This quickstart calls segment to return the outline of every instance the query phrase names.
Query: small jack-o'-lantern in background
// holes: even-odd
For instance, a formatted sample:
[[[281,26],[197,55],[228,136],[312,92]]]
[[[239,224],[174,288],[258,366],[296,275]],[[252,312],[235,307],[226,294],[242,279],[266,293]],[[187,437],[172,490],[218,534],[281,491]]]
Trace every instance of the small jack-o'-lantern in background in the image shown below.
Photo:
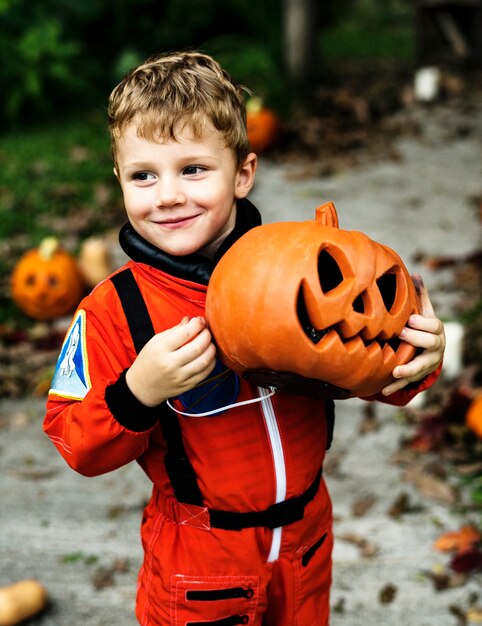
[[[410,315],[418,310],[418,300],[413,283],[400,257],[391,249],[372,240],[362,232],[339,230],[335,206],[330,203],[317,209],[316,221],[284,222],[263,225],[249,231],[230,248],[215,268],[208,286],[206,315],[221,357],[226,365],[242,376],[248,370],[271,370],[277,372],[288,372],[310,379],[316,379],[351,391],[353,395],[364,396],[378,392],[391,381],[393,368],[412,359],[416,349],[398,338]]]
[[[271,109],[265,107],[260,97],[253,97],[248,100],[246,107],[247,113],[247,133],[249,142],[252,150],[257,153],[261,154],[273,148],[279,139],[281,132],[281,123],[276,113]]]
[[[19,308],[30,317],[40,320],[50,320],[58,318],[74,309],[81,300],[85,287],[83,279],[76,261],[68,252],[59,248],[57,239],[53,237],[48,237],[41,242],[38,249],[30,250],[23,255],[16,265],[12,274],[11,281],[12,297]]]

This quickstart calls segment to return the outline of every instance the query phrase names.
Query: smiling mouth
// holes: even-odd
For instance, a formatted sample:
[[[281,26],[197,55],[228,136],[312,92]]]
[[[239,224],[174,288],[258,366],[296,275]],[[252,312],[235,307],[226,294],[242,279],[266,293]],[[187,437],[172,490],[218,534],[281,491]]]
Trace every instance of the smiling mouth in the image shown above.
[[[154,223],[162,227],[171,228],[181,227],[194,221],[200,215],[198,214],[188,216],[172,218],[167,220],[157,221]]]

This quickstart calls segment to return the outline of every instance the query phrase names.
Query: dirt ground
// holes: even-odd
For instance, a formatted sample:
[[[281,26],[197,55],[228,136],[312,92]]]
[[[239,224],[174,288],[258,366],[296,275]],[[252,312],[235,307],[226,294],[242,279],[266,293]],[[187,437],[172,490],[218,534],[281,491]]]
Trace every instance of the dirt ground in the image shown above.
[[[360,150],[356,162],[327,172],[309,160],[292,163],[285,159],[262,158],[252,200],[261,208],[265,221],[312,219],[315,207],[330,199],[336,203],[342,228],[362,230],[375,239],[395,248],[411,270],[422,272],[438,314],[446,321],[456,320],[472,299],[471,276],[460,275],[457,263],[435,270],[428,260],[443,256],[466,257],[481,247],[480,207],[482,203],[482,107],[459,99],[426,106],[414,105],[399,116],[398,121],[418,130],[392,139],[388,150]],[[0,405],[0,586],[25,578],[36,578],[44,584],[50,595],[49,610],[29,623],[35,626],[135,626],[133,611],[136,579],[141,557],[138,532],[142,509],[151,491],[148,482],[135,463],[105,477],[85,479],[68,468],[41,431],[44,397],[2,398]],[[458,626],[470,623],[465,616],[469,607],[482,606],[482,578],[476,574],[447,590],[436,590],[432,574],[445,565],[445,557],[433,551],[432,543],[440,532],[456,528],[471,518],[462,505],[466,497],[462,491],[457,501],[423,494],[404,468],[394,461],[401,440],[410,433],[410,426],[394,408],[373,406],[373,428],[359,431],[367,416],[367,405],[358,400],[339,401],[334,445],[328,456],[326,474],[334,503],[335,523],[334,582],[332,600],[332,626],[381,626]],[[411,503],[403,515],[396,517],[389,513],[390,508],[402,495]]]

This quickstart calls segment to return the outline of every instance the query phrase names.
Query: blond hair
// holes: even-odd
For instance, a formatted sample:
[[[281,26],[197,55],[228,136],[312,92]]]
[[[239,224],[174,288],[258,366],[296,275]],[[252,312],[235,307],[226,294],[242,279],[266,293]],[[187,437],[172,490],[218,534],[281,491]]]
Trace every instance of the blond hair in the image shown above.
[[[164,54],[150,58],[127,74],[110,95],[108,111],[114,161],[116,160],[116,140],[130,123],[135,122],[139,136],[155,141],[170,139],[176,140],[176,134],[188,127],[197,140],[203,136],[206,122],[210,122],[214,128],[222,133],[226,146],[232,148],[238,168],[250,153],[246,130],[246,115],[244,93],[248,89],[234,84],[227,72],[211,56],[193,51]]]

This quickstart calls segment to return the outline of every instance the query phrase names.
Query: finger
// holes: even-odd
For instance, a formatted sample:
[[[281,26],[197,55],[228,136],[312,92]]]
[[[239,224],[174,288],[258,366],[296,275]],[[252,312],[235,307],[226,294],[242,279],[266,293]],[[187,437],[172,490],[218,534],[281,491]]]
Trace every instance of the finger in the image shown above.
[[[216,357],[215,350],[212,344],[207,351],[197,359],[190,364],[189,367],[192,367],[194,371],[193,378],[196,378],[196,384],[205,380],[214,369],[216,364]]]
[[[212,344],[205,353],[193,361],[187,364],[183,369],[184,379],[181,392],[186,391],[191,389],[206,379],[211,373],[214,370],[216,362],[214,346]]]
[[[381,394],[385,396],[388,396],[403,388],[406,384],[408,384],[406,381],[398,380],[397,381],[388,385],[381,390]]]
[[[435,316],[433,308],[428,294],[428,290],[425,284],[421,275],[417,273],[412,275],[412,281],[415,287],[419,302],[421,313],[424,317],[433,317]]]
[[[387,396],[388,396],[404,388],[410,382],[406,379],[401,379],[389,384],[381,390],[382,395]]]
[[[439,353],[426,351],[416,357],[408,363],[395,367],[392,373],[395,379],[410,379],[408,382],[419,380],[423,378],[437,367],[440,361]]]
[[[173,352],[177,350],[194,339],[206,326],[205,318],[199,317],[190,319],[186,317],[181,321],[181,323],[155,336],[158,341],[162,341],[166,350],[170,352]]]
[[[444,328],[442,322],[436,317],[425,317],[421,315],[416,314],[412,314],[409,318],[407,324],[407,329],[409,327],[417,331],[421,331],[436,335],[442,335]],[[402,330],[399,336],[402,336],[404,331]]]
[[[431,352],[434,352],[442,350],[443,340],[441,335],[433,333],[409,328],[405,328],[400,334],[400,338],[405,342],[417,348]]]
[[[178,348],[174,353],[175,361],[180,368],[194,362],[199,358],[203,356],[207,351],[215,353],[215,349],[210,331],[205,327],[199,334],[195,336],[192,340]]]

